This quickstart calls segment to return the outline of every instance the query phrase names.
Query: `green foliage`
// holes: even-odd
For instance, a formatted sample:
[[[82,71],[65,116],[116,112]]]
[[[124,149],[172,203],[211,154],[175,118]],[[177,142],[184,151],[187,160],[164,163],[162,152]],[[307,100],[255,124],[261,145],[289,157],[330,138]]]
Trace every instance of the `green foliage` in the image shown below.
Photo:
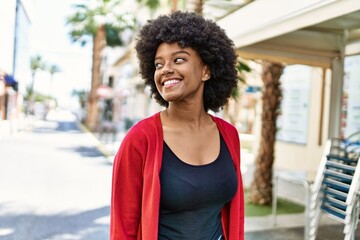
[[[30,86],[28,89],[28,94],[30,99],[33,93],[33,90],[35,79],[36,72],[40,70],[44,70],[46,69],[46,65],[42,58],[42,56],[38,54],[36,54],[30,58],[30,67],[32,74],[32,81]]]
[[[31,70],[33,73],[33,75],[36,71],[40,70],[44,70],[46,69],[46,65],[42,58],[42,56],[38,54],[35,55],[30,58],[30,66]]]
[[[240,82],[246,84],[246,81],[244,77],[243,78],[243,73],[246,72],[251,72],[251,68],[245,63],[239,60],[236,66],[237,70],[239,74],[238,73],[238,78]]]
[[[52,64],[48,67],[47,71],[52,75],[54,75],[56,73],[60,72],[61,70],[57,65],[53,64]]]
[[[278,215],[287,214],[292,214],[303,213],[305,209],[303,205],[300,205],[291,201],[286,200],[281,198],[278,198],[277,203],[277,213]],[[245,201],[245,216],[248,217],[266,216],[272,214],[272,205],[262,205],[254,204],[248,201]],[[246,189],[245,193],[245,197],[243,198],[247,199],[248,192]]]
[[[76,11],[71,15],[67,17],[66,22],[71,28],[69,32],[70,39],[74,42],[79,42],[83,47],[87,42],[92,42],[98,29],[105,25],[105,29],[107,46],[120,46],[124,43],[121,38],[121,33],[126,29],[133,29],[136,25],[136,20],[134,16],[123,11],[120,13],[116,14],[115,8],[121,8],[121,0],[103,0],[98,2],[95,5],[93,1],[89,1],[85,4],[74,4],[72,8]]]
[[[107,24],[105,26],[106,42],[108,46],[112,47],[117,46],[121,46],[123,45],[123,41],[120,36],[119,33],[120,29],[116,28],[113,25]]]
[[[87,95],[88,97],[88,92],[84,90],[73,90],[71,95],[73,96],[77,96],[78,98],[79,103],[82,108],[84,108],[86,103]]]
[[[43,102],[47,100],[57,100],[54,97],[42,94],[43,93],[34,92],[36,91],[32,92],[31,93],[30,86],[27,86],[25,92],[24,97],[23,97],[25,101],[38,102]]]
[[[158,8],[160,5],[160,1],[158,0],[137,0],[138,3],[144,5],[150,9],[150,10],[154,10]]]
[[[240,96],[240,89],[241,85],[246,85],[246,80],[244,76],[244,72],[251,72],[251,68],[245,63],[239,60],[238,61],[236,65],[236,67],[238,74],[238,81],[239,81],[237,86],[232,90],[231,97],[235,99],[236,101]]]

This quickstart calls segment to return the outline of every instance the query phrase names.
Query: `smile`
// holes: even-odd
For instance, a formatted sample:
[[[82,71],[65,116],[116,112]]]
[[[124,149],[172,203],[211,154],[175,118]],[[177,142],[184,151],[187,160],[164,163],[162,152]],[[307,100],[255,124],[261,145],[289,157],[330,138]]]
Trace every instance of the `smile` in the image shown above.
[[[165,80],[167,81],[163,82],[163,86],[166,86],[164,87],[174,85],[180,82],[181,81],[176,79],[173,79],[169,80]]]

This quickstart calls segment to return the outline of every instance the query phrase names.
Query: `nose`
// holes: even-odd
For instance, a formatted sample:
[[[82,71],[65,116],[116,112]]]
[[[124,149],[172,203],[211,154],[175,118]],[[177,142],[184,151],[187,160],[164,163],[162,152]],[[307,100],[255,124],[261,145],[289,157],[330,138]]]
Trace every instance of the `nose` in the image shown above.
[[[162,75],[168,75],[173,73],[174,71],[171,65],[172,64],[165,64],[162,69]]]

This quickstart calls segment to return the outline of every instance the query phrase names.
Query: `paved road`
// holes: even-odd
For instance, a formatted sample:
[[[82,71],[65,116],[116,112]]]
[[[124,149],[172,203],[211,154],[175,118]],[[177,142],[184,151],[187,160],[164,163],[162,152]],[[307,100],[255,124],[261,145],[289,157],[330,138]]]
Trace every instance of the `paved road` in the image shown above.
[[[51,117],[51,121],[40,121],[36,123],[32,131],[24,131],[4,136],[0,139],[0,240],[104,240],[109,239],[109,212],[112,166],[104,156],[97,149],[98,142],[91,134],[80,130],[77,126],[72,116],[66,112],[54,112]]]

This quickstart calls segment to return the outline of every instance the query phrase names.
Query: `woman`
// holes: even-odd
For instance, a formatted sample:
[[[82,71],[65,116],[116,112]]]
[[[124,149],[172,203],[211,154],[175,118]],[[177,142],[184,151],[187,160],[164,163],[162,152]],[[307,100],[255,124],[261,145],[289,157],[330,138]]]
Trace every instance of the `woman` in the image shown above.
[[[233,126],[221,119],[207,114],[208,110],[217,111],[225,104],[237,82],[236,57],[233,43],[215,23],[192,13],[176,12],[148,22],[140,31],[137,39],[136,48],[141,74],[157,102],[166,108],[162,111],[141,121],[131,128],[124,139],[114,160],[110,232],[112,240],[142,239],[146,240],[167,239],[216,240],[220,239],[237,240],[244,238],[244,229],[243,187],[240,172],[240,145],[237,131]]]

